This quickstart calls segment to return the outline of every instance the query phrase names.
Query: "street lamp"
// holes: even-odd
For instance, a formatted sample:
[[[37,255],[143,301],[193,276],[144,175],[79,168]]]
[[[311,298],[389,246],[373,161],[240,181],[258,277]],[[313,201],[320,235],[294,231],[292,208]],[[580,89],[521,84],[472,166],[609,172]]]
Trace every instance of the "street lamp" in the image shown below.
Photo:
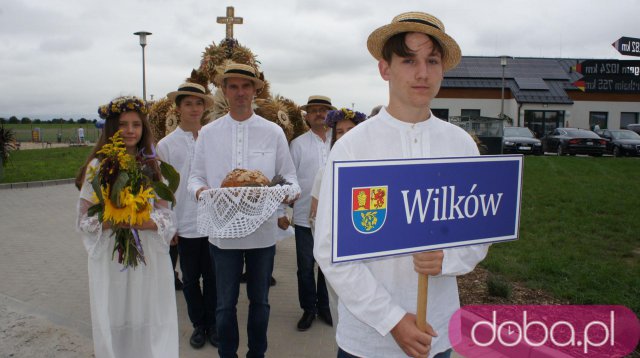
[[[142,62],[143,84],[143,99],[146,103],[146,86],[145,65],[145,47],[147,44],[147,38],[146,40],[147,35],[152,35],[152,33],[144,31],[139,31],[134,33],[134,35],[138,35],[139,37],[139,41],[140,45],[142,48]]]
[[[505,69],[507,65],[507,56],[502,55],[500,59],[500,64],[502,68],[502,75],[501,96],[501,102],[500,119],[503,119],[504,115],[504,98],[505,78]]]

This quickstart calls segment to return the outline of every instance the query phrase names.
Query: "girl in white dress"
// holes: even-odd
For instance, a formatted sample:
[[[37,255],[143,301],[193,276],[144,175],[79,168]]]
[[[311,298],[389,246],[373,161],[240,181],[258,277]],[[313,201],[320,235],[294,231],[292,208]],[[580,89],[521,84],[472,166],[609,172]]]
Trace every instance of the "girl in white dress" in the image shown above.
[[[169,244],[175,232],[175,217],[164,200],[155,199],[149,221],[130,228],[137,229],[146,262],[126,269],[117,260],[117,255],[112,259],[114,241],[110,224],[99,222],[97,215],[88,216],[87,211],[93,204],[93,190],[90,180],[91,175],[99,165],[101,156],[98,152],[118,130],[122,130],[122,135],[128,154],[135,155],[142,150],[150,156],[153,151],[153,137],[146,114],[147,110],[143,101],[135,97],[118,97],[106,106],[102,106],[98,111],[106,120],[102,134],[75,182],[82,185],[77,207],[78,211],[77,228],[81,233],[88,256],[88,266],[94,349],[96,358],[127,358],[178,357],[178,337],[177,314],[174,287],[174,275],[169,254]],[[153,180],[161,180],[161,175],[156,162],[152,162]]]

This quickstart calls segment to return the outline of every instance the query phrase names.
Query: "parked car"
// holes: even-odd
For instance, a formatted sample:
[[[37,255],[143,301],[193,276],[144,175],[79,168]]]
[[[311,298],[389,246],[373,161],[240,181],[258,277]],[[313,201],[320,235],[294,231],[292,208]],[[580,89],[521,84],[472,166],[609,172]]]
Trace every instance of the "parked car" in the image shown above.
[[[528,127],[504,127],[502,144],[503,142],[503,153],[514,153],[529,154],[542,155],[543,153],[541,141],[535,137],[534,133]]]
[[[542,138],[543,147],[545,152],[555,152],[560,156],[567,154],[573,155],[580,154],[588,154],[594,156],[602,156],[606,148],[606,140],[602,138],[592,131],[583,129],[573,128],[557,128]]]
[[[635,132],[640,134],[640,124],[628,124],[627,127],[627,129]]]
[[[634,131],[628,130],[616,130],[602,129],[595,132],[607,141],[606,148],[606,152],[612,154],[617,157],[622,156],[636,156],[640,155],[640,135]]]

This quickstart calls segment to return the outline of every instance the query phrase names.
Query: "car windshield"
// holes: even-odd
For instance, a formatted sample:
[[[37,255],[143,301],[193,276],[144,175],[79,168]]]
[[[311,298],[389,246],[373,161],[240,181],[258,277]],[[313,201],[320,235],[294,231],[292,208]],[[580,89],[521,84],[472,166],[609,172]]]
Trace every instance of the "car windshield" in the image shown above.
[[[520,127],[505,127],[504,130],[504,136],[507,137],[526,137],[533,138],[533,134],[531,132],[528,128]]]
[[[565,129],[567,136],[575,138],[595,138],[599,139],[600,137],[595,133],[591,131],[574,129],[574,130]]]
[[[613,138],[616,139],[640,139],[640,135],[635,132],[631,131],[612,131],[611,133]]]

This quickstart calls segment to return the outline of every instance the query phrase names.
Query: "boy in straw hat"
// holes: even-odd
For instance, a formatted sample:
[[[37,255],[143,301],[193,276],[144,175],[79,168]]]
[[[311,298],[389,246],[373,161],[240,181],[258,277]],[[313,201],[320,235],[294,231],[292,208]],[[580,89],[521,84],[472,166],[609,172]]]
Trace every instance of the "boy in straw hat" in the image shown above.
[[[237,168],[260,171],[270,179],[279,174],[288,182],[297,185],[295,171],[284,132],[278,125],[254,114],[252,104],[256,90],[263,87],[263,82],[258,78],[254,69],[247,65],[231,63],[214,80],[222,90],[229,104],[229,113],[203,127],[196,142],[188,189],[192,197],[198,199],[203,189],[220,187],[222,181],[228,173]],[[218,353],[220,357],[237,357],[239,335],[236,308],[243,265],[246,264],[247,292],[250,304],[247,326],[248,338],[248,357],[264,357],[267,347],[267,331],[270,309],[268,298],[271,275],[273,270],[276,238],[278,231],[276,212],[255,231],[247,236],[230,239],[209,238],[209,247],[215,267],[217,290],[216,324],[219,337]]]
[[[438,92],[445,71],[457,66],[461,55],[458,45],[445,31],[442,22],[432,15],[419,12],[410,12],[397,15],[391,23],[375,30],[368,38],[367,45],[370,52],[378,62],[379,74],[389,85],[389,102],[379,113],[350,131],[335,144],[328,159],[319,201],[314,252],[317,261],[339,298],[338,310],[339,321],[336,338],[339,349],[338,357],[448,357],[451,352],[448,336],[448,321],[459,306],[456,276],[471,271],[486,255],[488,246],[473,246],[371,260],[331,264],[332,162],[343,160],[473,156],[478,154],[477,145],[463,129],[435,117],[431,112],[429,105]],[[427,328],[424,332],[417,327],[415,314],[416,308],[418,273],[429,275]]]
[[[201,84],[188,82],[179,86],[178,90],[170,93],[166,96],[175,104],[180,120],[179,126],[172,132],[159,141],[157,148],[158,156],[164,161],[172,165],[180,174],[180,184],[175,194],[177,202],[174,208],[178,221],[177,233],[174,239],[177,243],[180,259],[180,265],[183,276],[183,292],[187,306],[189,317],[194,328],[193,332],[190,338],[190,345],[195,348],[201,348],[207,341],[216,346],[218,341],[215,316],[216,302],[216,282],[208,246],[208,237],[200,235],[196,230],[197,204],[188,194],[187,185],[196,141],[201,126],[201,121],[207,108],[211,107],[214,102],[213,98]],[[201,288],[200,277],[203,283]]]
[[[309,97],[307,104],[300,107],[306,112],[305,118],[310,130],[291,141],[290,150],[301,189],[301,194],[293,209],[293,218],[295,229],[298,293],[299,303],[304,313],[297,324],[297,329],[302,332],[309,329],[317,314],[326,324],[333,325],[329,304],[328,292],[322,271],[318,270],[317,285],[314,272],[315,262],[313,255],[313,237],[309,221],[309,216],[311,204],[311,191],[315,177],[319,169],[325,165],[329,153],[331,138],[331,131],[325,124],[325,117],[328,111],[337,109],[332,105],[330,98],[322,95],[314,95]]]

